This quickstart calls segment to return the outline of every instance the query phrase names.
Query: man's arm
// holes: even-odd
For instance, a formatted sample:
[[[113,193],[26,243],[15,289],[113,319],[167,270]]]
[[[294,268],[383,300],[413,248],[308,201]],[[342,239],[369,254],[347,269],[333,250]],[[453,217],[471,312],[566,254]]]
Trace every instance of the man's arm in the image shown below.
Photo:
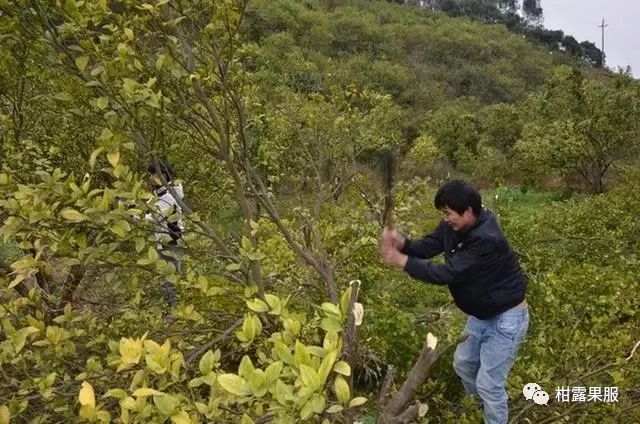
[[[430,264],[420,260],[415,257],[409,256],[403,268],[411,277],[434,284],[446,285],[451,284],[455,284],[466,280],[477,272],[480,267],[490,265],[492,261],[491,257],[494,251],[494,243],[490,240],[477,239],[469,244],[465,249],[456,253],[443,264]]]
[[[441,221],[434,231],[430,234],[421,239],[414,240],[406,239],[404,245],[400,251],[408,256],[423,259],[429,259],[443,252],[444,248],[443,235],[445,229],[445,225],[443,221]]]

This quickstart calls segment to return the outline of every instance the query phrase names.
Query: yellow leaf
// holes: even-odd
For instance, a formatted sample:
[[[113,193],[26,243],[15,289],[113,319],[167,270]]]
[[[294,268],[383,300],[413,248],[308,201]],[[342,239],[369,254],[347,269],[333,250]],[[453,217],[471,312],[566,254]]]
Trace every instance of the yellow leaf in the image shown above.
[[[79,212],[73,209],[69,208],[63,210],[60,214],[64,219],[75,222],[80,222],[87,218],[86,217],[86,216]]]
[[[246,414],[244,414],[240,422],[240,424],[255,424],[255,422]]]
[[[341,374],[345,376],[350,376],[351,374],[351,368],[349,364],[344,361],[338,361],[334,366],[333,370],[337,373]]]
[[[234,374],[224,374],[219,376],[217,381],[223,389],[230,393],[240,396],[245,396],[251,394],[250,388],[247,382],[242,378]]]
[[[95,408],[95,397],[93,388],[89,382],[83,381],[79,395],[79,401],[82,406],[88,405]]]
[[[96,412],[97,412],[95,407],[90,405],[83,405],[80,409],[79,414],[79,418],[82,420],[93,422],[96,418]]]
[[[110,164],[114,167],[116,167],[119,162],[120,158],[120,152],[118,151],[115,151],[107,153],[107,158]]]
[[[135,390],[133,394],[134,397],[146,397],[154,395],[161,395],[165,394],[161,392],[154,389],[148,388],[140,388],[136,390]]]
[[[117,399],[122,399],[127,398],[126,393],[123,389],[119,389],[118,388],[114,389],[110,389],[102,396],[107,397],[113,397]]]
[[[104,109],[108,106],[109,102],[109,99],[106,97],[100,97],[96,102],[97,105],[99,109],[103,110]]]
[[[180,412],[171,416],[171,421],[175,424],[192,424],[193,422],[189,416],[185,411],[180,411]]]
[[[119,220],[113,224],[110,229],[111,231],[117,235],[122,238],[126,237],[127,233],[131,231],[131,228],[128,222],[124,220]]]
[[[122,338],[119,346],[120,354],[122,357],[122,362],[125,364],[136,364],[139,362],[142,352],[143,345],[143,341],[139,339],[132,339]]]
[[[334,390],[336,394],[339,401],[343,404],[347,404],[350,398],[350,389],[348,384],[344,378],[340,375],[338,375],[335,380],[334,385]]]
[[[362,405],[367,402],[367,398],[365,397],[355,397],[357,398],[353,398],[349,403],[349,408],[357,407]]]
[[[125,28],[124,31],[126,37],[131,41],[135,40],[134,39],[134,35],[133,30],[132,30],[129,28]]]
[[[0,424],[9,424],[10,420],[10,412],[7,406],[5,405],[0,405]]]
[[[89,59],[87,56],[81,56],[77,58],[76,57],[75,62],[76,66],[81,70],[79,71],[84,71],[88,63]]]

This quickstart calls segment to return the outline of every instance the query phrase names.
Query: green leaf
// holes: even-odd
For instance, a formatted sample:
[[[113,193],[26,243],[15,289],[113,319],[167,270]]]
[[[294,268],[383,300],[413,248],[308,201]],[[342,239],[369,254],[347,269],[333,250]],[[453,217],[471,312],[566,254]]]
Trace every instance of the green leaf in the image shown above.
[[[101,130],[100,140],[104,141],[109,140],[114,136],[113,132],[108,128],[103,128],[102,132]]]
[[[321,322],[321,328],[327,332],[333,332],[338,333],[342,331],[342,324],[339,319],[333,316],[331,316],[324,318]]]
[[[68,208],[63,210],[62,210],[60,214],[62,218],[74,222],[80,222],[86,219],[87,219],[87,217],[81,213],[74,209]]]
[[[146,244],[146,240],[144,238],[140,237],[141,238],[137,238],[135,242],[135,249],[137,253],[140,253],[144,248]]]
[[[289,349],[283,342],[278,340],[274,344],[274,349],[278,357],[285,363],[289,365],[294,365],[294,358]]]
[[[30,326],[21,329],[12,336],[12,343],[14,347],[15,353],[19,353],[25,345],[27,337],[32,334],[39,332],[37,328]]]
[[[106,392],[103,396],[104,397],[112,397],[118,399],[123,399],[127,397],[126,393],[124,390],[116,388],[117,389],[111,389]]]
[[[185,411],[179,411],[179,412],[171,416],[171,421],[175,424],[193,424],[193,422],[189,416]]]
[[[300,417],[302,421],[309,419],[313,414],[313,406],[311,403],[311,401],[307,401],[301,409],[300,412]]]
[[[354,397],[349,403],[348,407],[351,408],[357,407],[362,405],[368,401],[369,400],[365,397]]]
[[[341,298],[340,305],[340,309],[342,313],[342,316],[346,316],[348,312],[349,311],[347,311],[352,289],[350,286],[342,295]]]
[[[344,408],[343,406],[338,404],[335,404],[331,406],[326,410],[327,413],[332,414],[338,413],[344,410]]]
[[[214,359],[214,355],[212,351],[208,350],[202,357],[199,362],[199,369],[202,375],[206,375],[210,373],[213,369],[214,363],[215,363]]]
[[[117,220],[110,228],[110,230],[117,235],[122,238],[125,238],[127,235],[131,230],[131,228],[128,222],[124,220]]]
[[[342,375],[338,375],[335,380],[334,385],[334,390],[338,399],[341,403],[346,405],[350,398],[350,389],[348,384]]]
[[[163,393],[157,390],[149,388],[139,388],[133,392],[132,396],[137,397],[145,397],[157,395],[164,395]]]
[[[125,35],[129,41],[133,41],[134,39],[134,31],[129,28],[124,28],[124,31]]]
[[[332,303],[328,302],[324,302],[321,306],[321,309],[327,314],[334,316],[340,320],[342,319],[342,314],[339,307],[336,305]]]
[[[337,373],[346,376],[350,376],[351,374],[351,368],[349,364],[347,362],[343,361],[338,361],[334,366],[333,370]]]
[[[154,262],[158,261],[159,257],[158,253],[155,248],[156,247],[150,246],[148,247],[147,254],[148,258],[153,262]]]
[[[97,413],[97,418],[101,423],[105,423],[106,424],[111,422],[111,416],[108,411],[102,410]]]
[[[180,403],[178,399],[172,396],[166,394],[164,395],[159,395],[153,396],[153,401],[156,406],[161,413],[165,416],[172,416],[175,412]]]
[[[325,335],[323,342],[323,348],[328,351],[339,350],[338,348],[340,343],[339,342],[339,337],[338,332],[332,331],[328,331]]]
[[[232,264],[228,264],[225,268],[227,271],[231,271],[231,272],[240,270],[241,267],[240,264],[236,263],[230,263]]]
[[[84,71],[88,63],[89,59],[87,56],[80,56],[75,59],[75,63],[78,68],[80,71]]]
[[[156,71],[160,71],[162,68],[166,59],[166,56],[161,54],[158,57],[155,64]]]
[[[107,107],[109,103],[109,99],[106,97],[101,97],[96,101],[96,105],[97,105],[99,109],[103,110]]]
[[[323,358],[325,357],[327,353],[324,349],[324,348],[317,346],[307,346],[307,349],[312,356],[317,356],[315,357]]]
[[[306,365],[300,365],[300,377],[303,384],[311,390],[315,390],[319,388],[321,383],[317,373],[314,369]]]
[[[275,385],[275,391],[274,395],[279,404],[283,406],[287,406],[288,402],[293,398],[293,386],[283,383],[279,378]]]
[[[255,370],[255,369],[249,356],[245,355],[242,359],[238,370],[238,375],[247,380],[252,376]]]
[[[249,309],[253,311],[258,313],[267,312],[269,309],[268,305],[263,301],[260,299],[255,299],[251,300],[247,300],[246,304]]]
[[[136,407],[136,401],[131,397],[125,397],[127,398],[121,400],[120,403],[121,407],[124,409],[130,410],[134,410]]]
[[[233,374],[224,374],[219,376],[217,380],[221,387],[228,392],[235,395],[242,396],[246,396],[251,394],[250,388],[248,384],[244,379],[237,375]]]
[[[262,332],[262,325],[259,319],[255,316],[251,314],[247,314],[244,319],[242,329],[240,332],[235,334],[242,340],[240,341],[250,342],[258,335]]]
[[[280,300],[277,296],[269,294],[265,294],[265,299],[271,310],[271,313],[275,315],[279,315],[281,313],[282,305]]]
[[[320,380],[320,385],[324,385],[331,371],[333,365],[337,356],[337,351],[331,351],[324,357],[318,370],[318,376]]]
[[[294,351],[294,357],[297,365],[299,366],[303,364],[307,365],[311,365],[311,360],[310,355],[305,345],[298,340],[296,340]]]
[[[326,404],[326,400],[324,395],[317,393],[318,394],[314,394],[310,401],[309,401],[311,405],[312,411],[317,414],[321,414],[324,410]]]
[[[261,397],[265,395],[267,390],[265,386],[265,372],[257,368],[248,379],[248,382],[253,393],[257,397]]]
[[[108,160],[112,167],[116,167],[118,164],[120,160],[120,152],[118,151],[114,151],[107,153],[107,160]]]
[[[244,414],[240,422],[240,424],[255,424],[255,423],[248,415]]]
[[[266,368],[265,372],[266,384],[271,385],[279,377],[284,365],[282,361],[276,361],[271,364]]]

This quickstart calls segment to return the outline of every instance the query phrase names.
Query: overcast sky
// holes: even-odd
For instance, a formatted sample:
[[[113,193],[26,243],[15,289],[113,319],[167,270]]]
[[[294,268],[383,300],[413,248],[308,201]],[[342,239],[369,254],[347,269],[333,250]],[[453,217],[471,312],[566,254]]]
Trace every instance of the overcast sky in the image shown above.
[[[567,35],[572,35],[579,41],[592,41],[601,49],[601,29],[597,27],[605,17],[605,23],[610,25],[605,29],[605,43],[606,65],[614,70],[619,66],[624,67],[630,65],[636,78],[640,76],[640,0],[541,0],[544,17],[544,26],[549,29],[562,29]]]

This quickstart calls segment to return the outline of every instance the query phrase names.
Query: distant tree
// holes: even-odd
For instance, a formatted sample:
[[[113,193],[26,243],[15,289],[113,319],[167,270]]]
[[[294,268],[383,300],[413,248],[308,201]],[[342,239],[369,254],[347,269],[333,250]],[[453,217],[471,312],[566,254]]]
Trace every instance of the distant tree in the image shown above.
[[[540,0],[523,0],[522,9],[527,20],[534,22],[540,22],[542,18],[543,11],[540,4]]]
[[[519,155],[521,167],[534,178],[548,176],[550,172],[557,172],[564,176],[579,175],[586,187],[594,193],[602,193],[606,187],[606,176],[611,167],[637,155],[640,150],[640,130],[638,123],[640,116],[640,88],[635,80],[624,74],[617,75],[613,81],[607,85],[587,80],[581,70],[561,66],[542,93],[531,97],[524,107],[527,123],[523,129],[521,138],[516,142],[515,149]]]
[[[584,41],[579,44],[582,50],[582,55],[581,60],[586,64],[594,67],[601,68],[603,65],[603,54],[601,50],[592,42]]]

